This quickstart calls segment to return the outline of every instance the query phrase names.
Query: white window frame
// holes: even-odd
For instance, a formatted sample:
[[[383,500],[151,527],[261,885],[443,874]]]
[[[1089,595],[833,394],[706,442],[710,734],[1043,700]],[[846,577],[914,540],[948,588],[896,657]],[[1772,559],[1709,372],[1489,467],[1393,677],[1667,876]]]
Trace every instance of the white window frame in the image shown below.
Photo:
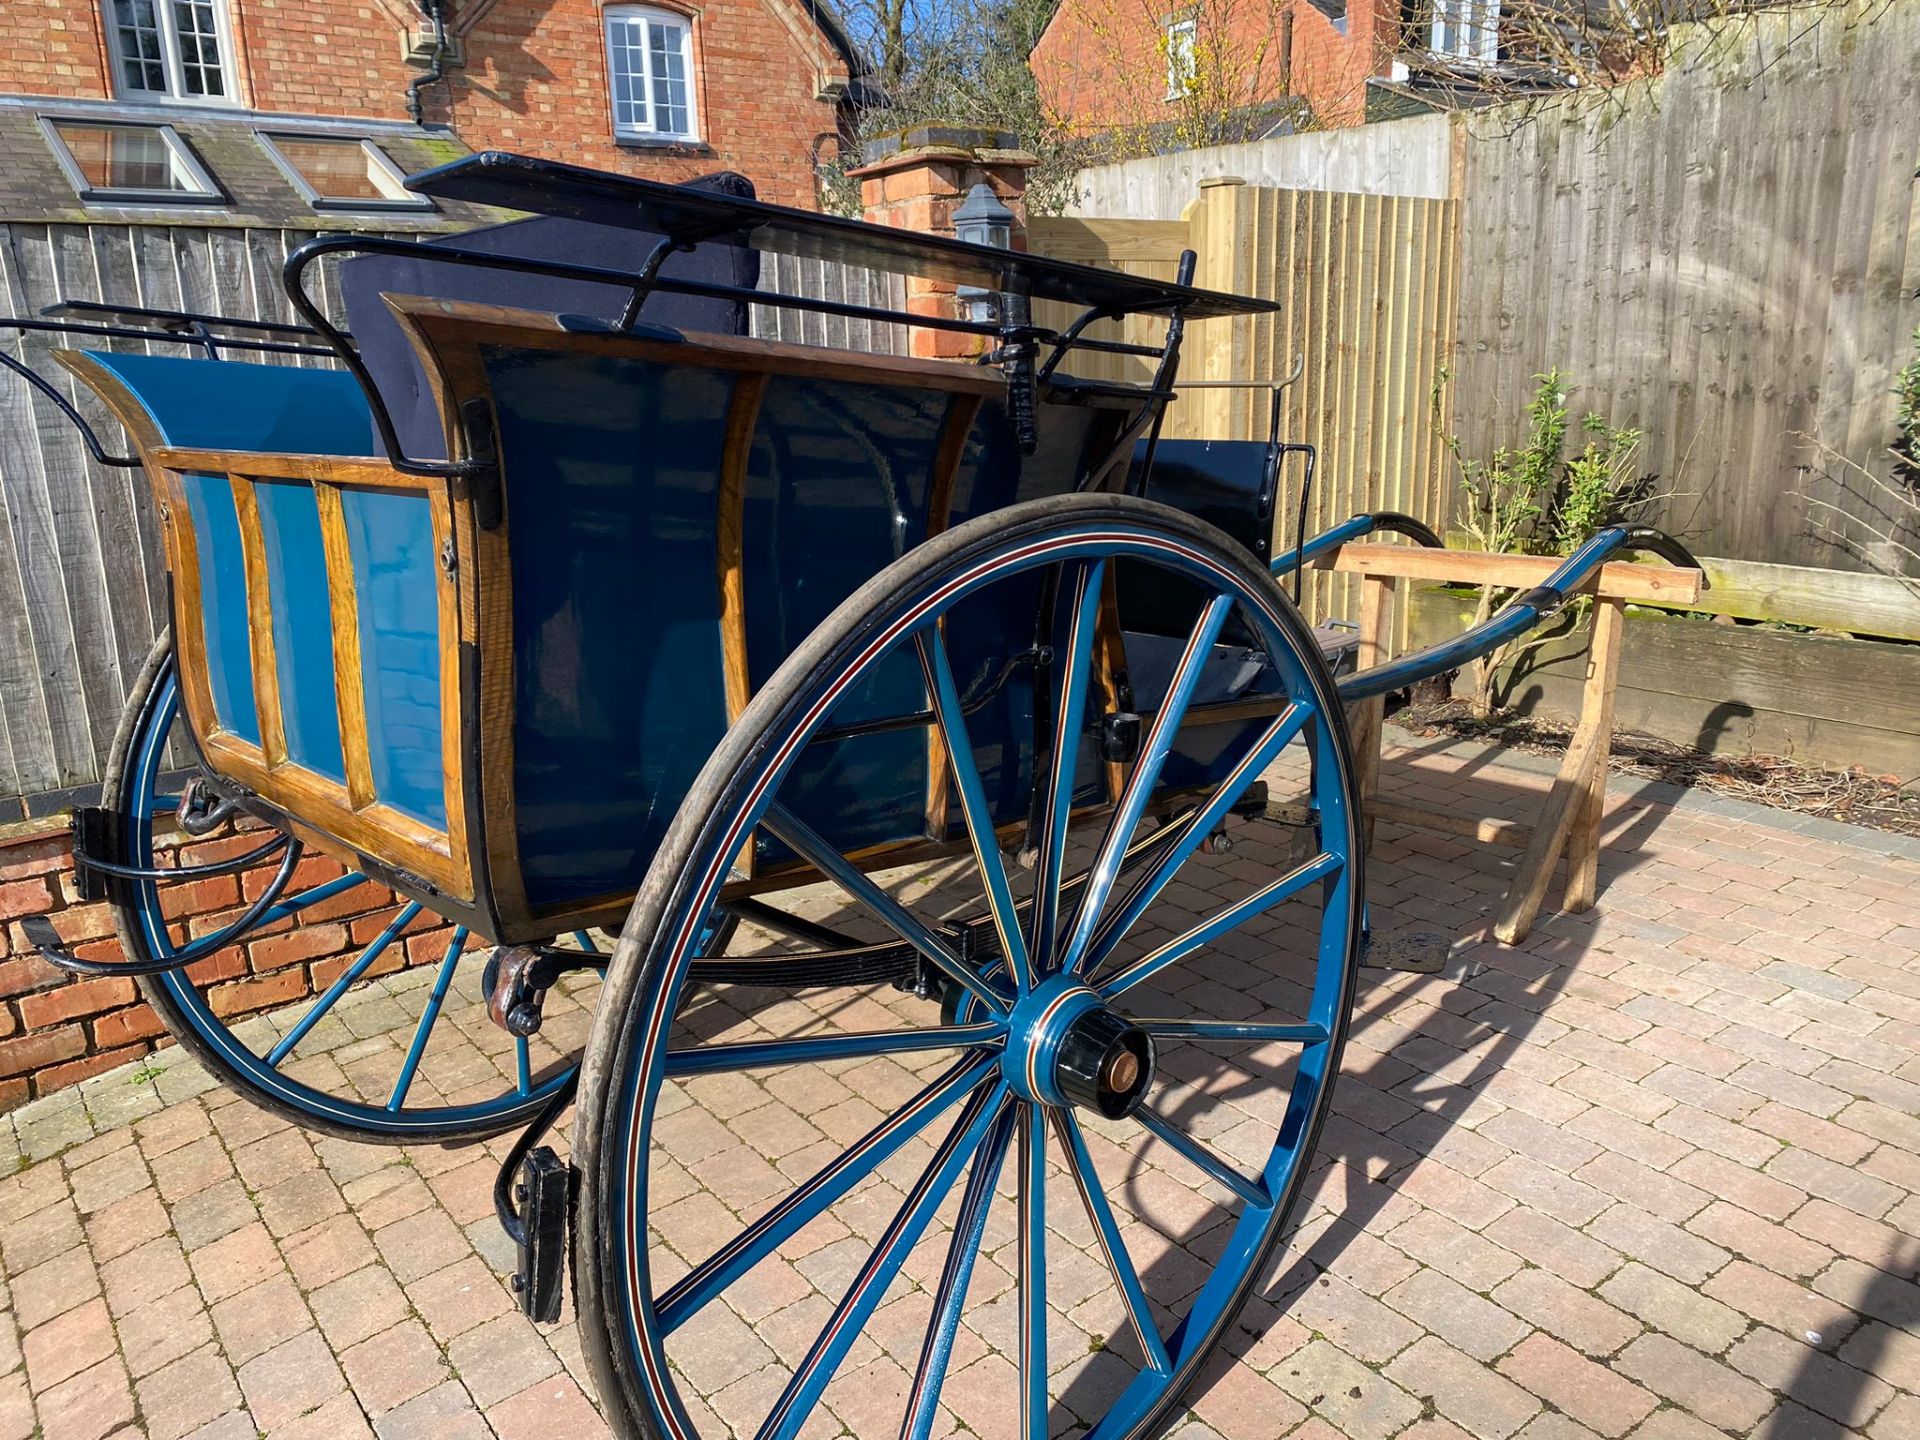
[[[260,130],[255,133],[266,152],[294,188],[310,206],[318,210],[375,211],[416,211],[436,208],[428,197],[414,194],[404,189],[405,174],[379,146],[366,137],[285,130],[272,131]],[[299,141],[320,141],[358,144],[367,159],[377,187],[386,192],[386,198],[375,200],[326,196],[318,192],[298,167],[279,147],[278,140]]]
[[[1458,64],[1473,66],[1491,66],[1498,62],[1500,0],[1433,0],[1433,17],[1430,35],[1431,51]]]
[[[1172,102],[1183,98],[1192,90],[1197,74],[1196,56],[1198,32],[1198,15],[1189,14],[1168,20],[1165,27],[1167,86],[1166,101]]]
[[[51,115],[36,117],[43,135],[76,194],[83,202],[106,205],[218,205],[227,203],[227,198],[187,144],[169,124],[104,120],[86,116]],[[195,190],[187,191],[93,186],[57,128],[62,123],[92,128],[149,131],[158,135]]]
[[[191,95],[185,89],[177,25],[171,0],[155,0],[155,11],[161,38],[161,59],[167,86],[165,92],[132,88],[126,84],[124,60],[115,8],[116,0],[99,0],[112,76],[112,88],[115,98],[127,103],[182,106],[239,107],[241,103],[228,0],[211,0],[221,75],[226,83],[227,93],[221,96]]]
[[[651,6],[622,4],[605,6],[602,13],[603,47],[606,59],[609,111],[616,140],[686,145],[701,144],[701,119],[698,108],[694,42],[694,18],[686,13]],[[644,92],[645,125],[624,124],[620,121],[615,87],[619,64],[615,57],[614,28],[638,20],[648,27],[643,53],[650,57],[653,24],[664,23],[677,27],[682,35],[681,54],[685,73],[687,128],[684,132],[661,131],[655,124],[657,109],[651,63],[646,64],[636,78]]]

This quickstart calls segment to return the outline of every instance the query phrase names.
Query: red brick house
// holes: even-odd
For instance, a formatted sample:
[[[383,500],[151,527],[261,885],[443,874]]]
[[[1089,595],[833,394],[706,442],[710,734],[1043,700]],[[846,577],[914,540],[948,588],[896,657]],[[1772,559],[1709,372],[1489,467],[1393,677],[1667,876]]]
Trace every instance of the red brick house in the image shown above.
[[[443,124],[468,148],[504,148],[672,181],[729,167],[751,176],[765,199],[812,205],[817,161],[835,156],[849,94],[861,83],[862,63],[835,18],[815,0],[657,0],[628,4],[605,0],[276,0],[8,0],[0,6],[0,105],[15,113],[36,108],[60,123],[38,125],[63,170],[96,192],[161,187],[190,201],[202,182],[225,183],[185,127],[241,127],[270,134],[267,156],[300,198],[319,207],[395,198],[394,174],[420,157],[383,152],[382,129]],[[113,165],[138,185],[93,184]],[[101,128],[106,122],[167,127],[164,131]],[[0,216],[10,197],[0,175]]]
[[[1605,26],[1604,0],[1160,0],[1060,0],[1030,59],[1044,102],[1079,134],[1125,131],[1162,150],[1227,139],[1252,139],[1293,129],[1335,127],[1468,102],[1494,93],[1561,88],[1566,75],[1539,61],[1541,36],[1553,35],[1552,54],[1580,55]]]

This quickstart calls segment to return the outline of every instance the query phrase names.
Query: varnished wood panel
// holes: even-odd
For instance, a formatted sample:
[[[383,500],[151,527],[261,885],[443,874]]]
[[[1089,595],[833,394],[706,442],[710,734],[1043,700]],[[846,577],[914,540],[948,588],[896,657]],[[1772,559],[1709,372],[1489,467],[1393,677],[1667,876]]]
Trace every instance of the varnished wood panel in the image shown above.
[[[369,737],[360,635],[360,618],[356,579],[340,489],[334,484],[316,482],[314,486],[329,593],[335,697],[349,801],[356,810],[371,804],[375,794]]]

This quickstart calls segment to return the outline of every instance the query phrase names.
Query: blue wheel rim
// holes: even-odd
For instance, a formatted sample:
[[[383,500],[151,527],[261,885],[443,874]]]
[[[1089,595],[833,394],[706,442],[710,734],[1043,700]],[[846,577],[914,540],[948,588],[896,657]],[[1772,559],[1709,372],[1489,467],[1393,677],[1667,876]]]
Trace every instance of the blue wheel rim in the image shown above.
[[[1020,1434],[1047,1437],[1051,1418],[1046,1343],[1047,1230],[1039,1209],[1049,1152],[1064,1158],[1140,1345],[1142,1365],[1088,1432],[1098,1440],[1137,1435],[1163,1421],[1244,1298],[1293,1211],[1336,1070],[1358,943],[1361,875],[1344,741],[1324,673],[1239,575],[1180,537],[1107,523],[1058,528],[971,561],[958,577],[940,572],[878,619],[859,656],[787,705],[786,729],[767,733],[751,776],[738,781],[686,866],[634,995],[624,1041],[629,1052],[609,1093],[603,1174],[613,1177],[605,1310],[623,1372],[658,1434],[688,1440],[697,1434],[673,1377],[666,1338],[920,1134],[938,1142],[934,1154],[757,1430],[756,1440],[797,1435],[859,1331],[919,1243],[943,1196],[962,1196],[900,1434],[929,1434],[997,1175],[1016,1175],[1020,1285]],[[947,753],[986,905],[1006,946],[986,988],[976,972],[954,1023],[923,1027],[911,1046],[956,1050],[952,1066],[671,1286],[654,1290],[647,1242],[649,1134],[666,1079],[691,1074],[907,1050],[909,1042],[893,1034],[674,1048],[668,1036],[699,936],[744,836],[763,826],[910,941],[914,933],[864,878],[776,800],[802,746],[856,679],[901,642],[918,649],[936,722],[947,728]],[[1170,1040],[1296,1045],[1292,1087],[1265,1166],[1249,1175],[1144,1105],[1141,1127],[1233,1195],[1238,1214],[1209,1276],[1170,1330],[1159,1330],[1071,1108],[1047,1102],[1032,1080],[1036,1039],[1049,1021],[1022,1017],[1072,970],[1108,1004],[1263,911],[1311,888],[1322,896],[1322,919],[1306,1013],[1284,1025],[1205,1020],[1148,1021]],[[1167,733],[1152,728],[1091,871],[1101,891],[1070,918],[1037,901],[1024,921],[1015,913],[981,800],[938,621],[982,587],[1047,564],[1080,571],[1068,605],[1077,622],[1091,619],[1102,565],[1123,558],[1179,570],[1229,599],[1204,606],[1160,711]],[[1143,957],[1118,959],[1124,934],[1210,831],[1189,812],[1189,831],[1148,872],[1149,887],[1118,894],[1118,860],[1148,802],[1195,680],[1230,610],[1254,622],[1292,702],[1196,813],[1216,818],[1277,753],[1298,740],[1307,752],[1318,843],[1312,858]],[[1067,816],[1050,800],[1035,877],[1043,895],[1060,877]],[[1073,686],[1086,638],[1070,630],[1058,712],[1063,734],[1075,734],[1080,718]]]
[[[383,1104],[328,1093],[284,1073],[279,1066],[357,978],[398,938],[399,929],[422,908],[410,903],[303,1016],[303,1020],[265,1056],[254,1051],[228,1027],[182,968],[153,977],[196,1037],[222,1060],[239,1082],[264,1097],[319,1122],[378,1137],[399,1138],[494,1132],[530,1118],[572,1078],[578,1064],[566,1064],[534,1084],[526,1040],[516,1040],[516,1081],[490,1100],[458,1105],[407,1105],[414,1081],[443,1008],[455,969],[463,959],[478,965],[481,957],[465,947],[466,931],[458,929],[434,977],[421,1022],[416,1022],[395,1088]],[[170,660],[158,676],[146,723],[135,737],[129,806],[125,814],[129,852],[150,864],[162,762],[178,709],[177,673]],[[140,939],[152,958],[161,959],[180,953],[167,928],[161,886],[150,880],[127,882]],[[281,902],[299,906],[345,890],[365,878],[352,871],[346,880],[329,882]]]

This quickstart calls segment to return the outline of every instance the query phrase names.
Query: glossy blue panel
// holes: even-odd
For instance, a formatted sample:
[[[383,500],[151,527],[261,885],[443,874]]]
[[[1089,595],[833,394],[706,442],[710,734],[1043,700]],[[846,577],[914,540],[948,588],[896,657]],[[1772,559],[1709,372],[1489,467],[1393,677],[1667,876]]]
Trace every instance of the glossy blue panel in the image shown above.
[[[205,618],[204,639],[213,705],[220,727],[253,744],[260,743],[248,625],[243,553],[231,485],[225,476],[184,475],[182,480],[199,553],[201,599]]]
[[[141,402],[168,444],[190,448],[235,449],[259,452],[370,455],[376,453],[369,408],[357,383],[344,371],[227,361],[91,352],[91,358],[121,378]]]
[[[333,668],[333,638],[328,584],[315,492],[305,483],[258,482],[255,486],[266,564],[282,718],[289,760],[339,783],[346,783]]]
[[[427,499],[424,493],[348,490],[341,493],[358,601],[360,651],[375,794],[380,801],[439,829],[447,824],[447,800],[442,756],[441,667],[438,640],[437,562]]]
[[[756,688],[859,585],[924,540],[935,454],[950,397],[942,392],[775,375],[763,396],[745,492],[744,551],[749,672]],[[842,850],[917,832],[924,824],[927,746],[924,732],[908,731],[809,748],[783,793],[783,804]],[[844,698],[834,714],[835,724],[918,711],[927,703],[919,668],[909,653],[894,657]]]
[[[522,866],[529,898],[537,906],[636,886],[690,784],[725,728],[715,544],[715,488],[733,379],[722,372],[584,354],[498,349],[487,353],[501,444],[511,556],[515,672],[514,787]]]

